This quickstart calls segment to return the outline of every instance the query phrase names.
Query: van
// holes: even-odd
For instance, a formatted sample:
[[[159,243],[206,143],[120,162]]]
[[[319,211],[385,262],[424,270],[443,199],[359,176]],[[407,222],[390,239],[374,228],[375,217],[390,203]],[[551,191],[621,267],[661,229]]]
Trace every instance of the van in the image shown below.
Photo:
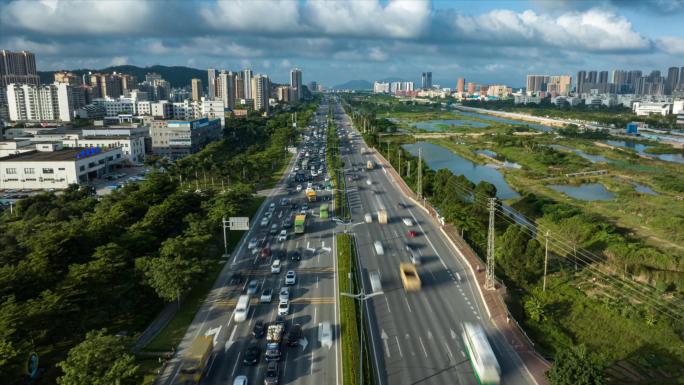
[[[331,323],[328,321],[319,323],[319,341],[321,345],[329,348],[332,346],[332,338],[333,340]]]
[[[235,322],[241,322],[245,321],[250,310],[251,300],[249,295],[241,295],[238,300],[237,305],[234,312],[234,318]]]
[[[372,223],[372,215],[370,213],[366,213],[364,216],[365,223]]]
[[[384,249],[382,244],[381,241],[375,241],[374,243],[374,247],[377,255],[384,255]]]

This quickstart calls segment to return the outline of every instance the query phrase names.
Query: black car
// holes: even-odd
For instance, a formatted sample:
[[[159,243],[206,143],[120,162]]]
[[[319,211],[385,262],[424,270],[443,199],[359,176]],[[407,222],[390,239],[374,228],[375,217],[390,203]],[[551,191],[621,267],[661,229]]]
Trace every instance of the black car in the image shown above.
[[[294,210],[296,210],[298,206],[297,203],[292,203],[291,205],[291,209]]]
[[[264,336],[265,335],[266,327],[263,321],[259,320],[257,320],[253,328],[253,329],[252,333],[255,338],[260,338]]]
[[[286,324],[285,319],[284,317],[279,315],[279,316],[276,317],[275,322],[276,325],[282,324],[285,328]]]
[[[289,257],[291,261],[301,261],[301,253],[297,250],[292,250],[290,253]]]
[[[282,249],[278,249],[273,251],[273,258],[275,259],[279,259],[284,260],[286,257],[286,251]]]
[[[302,336],[302,326],[299,324],[295,324],[290,330],[287,334],[285,338],[285,340],[288,346],[297,346]]]
[[[231,275],[229,282],[230,285],[238,285],[242,283],[243,283],[243,279],[244,279],[241,273],[237,272]]]
[[[260,353],[260,349],[257,344],[253,344],[249,346],[248,347],[244,355],[243,364],[249,366],[250,366],[258,364],[259,360]]]
[[[277,361],[269,361],[264,377],[264,385],[277,385],[279,382],[279,370]]]

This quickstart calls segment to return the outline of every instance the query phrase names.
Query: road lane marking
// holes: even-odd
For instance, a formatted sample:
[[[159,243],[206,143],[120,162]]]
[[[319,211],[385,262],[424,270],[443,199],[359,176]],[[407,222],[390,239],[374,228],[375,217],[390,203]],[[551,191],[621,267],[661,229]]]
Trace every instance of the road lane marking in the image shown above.
[[[387,358],[391,358],[391,355],[389,350],[388,341],[387,341],[389,337],[388,336],[384,330],[385,329],[382,329],[381,336],[381,338],[383,341],[386,353]]]
[[[235,341],[234,342],[234,337],[236,330],[237,332],[237,327],[235,327],[232,332],[229,338],[226,342],[224,346],[224,352],[227,352]]]
[[[456,339],[457,337],[457,336],[456,332],[452,329],[450,329],[450,334],[452,339]]]
[[[319,277],[320,276],[316,275],[316,288],[319,288]]]
[[[231,378],[235,376],[235,374],[238,364],[240,360],[239,359],[242,353],[240,352],[239,352],[233,368],[231,372]]]
[[[409,312],[412,312],[411,308],[408,301],[406,297],[404,297],[404,299],[408,308]]]
[[[403,358],[403,355],[400,345],[398,338],[398,336],[395,336],[396,341],[400,356]]]
[[[445,342],[444,341],[444,345],[447,351],[449,358],[450,363],[453,359],[454,361],[454,357],[447,343]]]
[[[419,335],[419,341],[424,353],[425,357],[428,358],[428,355],[424,344],[421,337]]]
[[[391,311],[388,299],[387,300],[387,296],[383,296],[386,302],[387,308],[389,313],[391,313]]]

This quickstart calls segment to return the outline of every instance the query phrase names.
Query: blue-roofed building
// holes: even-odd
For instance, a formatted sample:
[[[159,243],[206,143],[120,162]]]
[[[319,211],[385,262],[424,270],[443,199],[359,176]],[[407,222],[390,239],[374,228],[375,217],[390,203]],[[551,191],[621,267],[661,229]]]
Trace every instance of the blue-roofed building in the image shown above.
[[[639,123],[637,122],[631,122],[627,124],[626,129],[626,134],[628,135],[632,135],[636,136],[639,135],[638,132]]]
[[[156,155],[168,158],[174,160],[198,152],[208,144],[221,138],[222,132],[220,119],[210,119],[205,117],[200,119],[188,120],[156,120],[151,123],[150,131],[150,135],[152,142],[152,152]]]

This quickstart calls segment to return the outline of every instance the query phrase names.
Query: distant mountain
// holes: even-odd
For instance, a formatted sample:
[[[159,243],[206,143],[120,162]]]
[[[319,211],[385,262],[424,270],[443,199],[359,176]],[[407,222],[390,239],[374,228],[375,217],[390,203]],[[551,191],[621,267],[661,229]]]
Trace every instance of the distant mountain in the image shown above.
[[[146,73],[154,72],[158,73],[174,87],[182,87],[190,85],[192,78],[199,78],[206,87],[207,79],[207,71],[183,66],[170,66],[156,65],[149,67],[139,67],[132,65],[121,65],[119,66],[113,66],[101,69],[84,69],[70,70],[70,72],[80,75],[90,72],[96,72],[105,73],[118,72],[133,75],[140,81],[144,81]],[[58,71],[38,71],[42,83],[52,83],[54,80],[53,74]]]
[[[370,90],[373,88],[373,84],[366,80],[352,80],[335,86],[334,85],[333,89],[339,89],[360,90]]]

